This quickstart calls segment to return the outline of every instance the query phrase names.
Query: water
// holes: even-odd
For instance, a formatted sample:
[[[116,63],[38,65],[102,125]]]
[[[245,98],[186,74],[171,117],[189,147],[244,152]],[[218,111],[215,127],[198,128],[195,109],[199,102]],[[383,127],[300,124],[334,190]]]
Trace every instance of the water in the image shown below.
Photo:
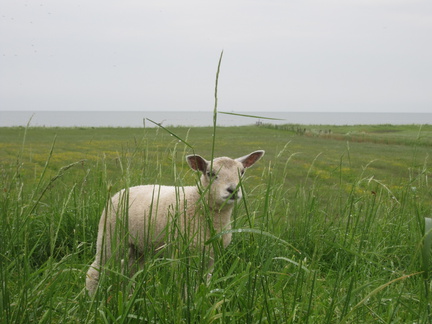
[[[126,111],[128,112],[108,111],[104,112],[98,111],[38,111],[34,112],[28,111],[0,111],[0,127],[25,126],[29,123],[32,126],[59,127],[156,127],[149,119],[166,126],[213,126],[213,112],[157,112],[153,111],[149,112]],[[270,120],[236,116],[224,114],[218,114],[217,121],[218,126],[236,126],[251,125],[258,122],[278,124],[312,124],[345,125],[368,124],[432,124],[432,113],[340,113],[286,112],[238,112],[241,114],[282,119],[280,120]]]

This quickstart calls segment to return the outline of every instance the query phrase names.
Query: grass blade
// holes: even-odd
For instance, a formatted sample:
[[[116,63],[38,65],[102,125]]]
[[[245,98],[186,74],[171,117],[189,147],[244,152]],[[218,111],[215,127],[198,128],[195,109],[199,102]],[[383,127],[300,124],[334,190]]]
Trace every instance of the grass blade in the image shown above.
[[[146,118],[147,120],[161,128],[172,136],[179,140],[180,141],[188,147],[194,152],[194,150],[192,146],[187,142],[177,135],[165,127],[160,123],[158,123],[148,118]]]
[[[221,64],[223,56],[223,50],[220,55],[220,56],[217,68],[215,84],[214,100],[213,119],[213,125],[212,144],[211,157],[211,161],[213,161],[214,157],[216,138],[216,129],[217,123],[218,103],[218,87],[220,71]]]
[[[432,238],[432,218],[425,218],[425,233],[423,245],[422,250],[422,264],[423,268],[424,278],[427,279],[429,278],[430,258],[431,258]]]
[[[259,116],[245,114],[241,114],[229,112],[223,112],[221,111],[218,113],[223,114],[237,116],[241,117],[245,117],[258,119],[273,120],[284,120],[286,119],[274,118]]]

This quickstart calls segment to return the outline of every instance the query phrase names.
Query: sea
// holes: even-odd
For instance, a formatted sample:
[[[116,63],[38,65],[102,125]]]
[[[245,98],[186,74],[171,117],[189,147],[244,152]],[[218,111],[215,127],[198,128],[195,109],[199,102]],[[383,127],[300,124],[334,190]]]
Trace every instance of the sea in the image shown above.
[[[134,111],[12,111],[0,111],[0,127],[32,126],[39,127],[155,127],[159,124],[165,127],[174,127],[178,126],[191,127],[204,127],[213,125],[213,111]],[[217,126],[225,127],[230,126],[242,126],[266,123],[273,124],[331,125],[372,125],[391,124],[395,125],[406,124],[432,124],[432,113],[362,113],[340,112],[276,112],[262,111],[260,112],[218,112],[216,120]]]

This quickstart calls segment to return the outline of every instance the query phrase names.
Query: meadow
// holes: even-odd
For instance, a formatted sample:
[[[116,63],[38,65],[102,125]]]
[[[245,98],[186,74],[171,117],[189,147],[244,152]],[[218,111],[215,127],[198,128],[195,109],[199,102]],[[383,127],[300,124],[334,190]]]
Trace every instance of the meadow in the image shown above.
[[[212,128],[105,128],[50,128],[36,127],[0,128],[1,201],[0,208],[0,322],[5,323],[307,323],[431,323],[430,262],[432,202],[429,157],[432,146],[432,126],[406,125],[344,126],[282,125],[263,124],[259,126]],[[94,257],[98,220],[109,196],[124,187],[148,183],[194,185],[198,177],[188,168],[184,156],[194,152],[210,159],[212,155],[238,157],[262,148],[267,152],[260,162],[248,171],[243,184],[246,196],[236,205],[233,216],[233,241],[226,250],[217,250],[213,278],[206,282],[204,255],[179,242],[165,254],[155,254],[132,279],[126,278],[117,265],[101,279],[101,288],[93,298],[88,297],[84,288],[86,272]],[[207,244],[215,244],[216,237]]]

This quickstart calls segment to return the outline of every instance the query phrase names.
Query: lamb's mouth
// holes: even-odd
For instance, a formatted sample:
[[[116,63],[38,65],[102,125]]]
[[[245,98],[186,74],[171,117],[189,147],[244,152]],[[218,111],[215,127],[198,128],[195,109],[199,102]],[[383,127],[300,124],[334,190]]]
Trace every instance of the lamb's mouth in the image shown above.
[[[230,195],[229,195],[223,198],[225,199],[225,200],[233,202],[238,200],[241,198],[236,194],[232,194]]]

